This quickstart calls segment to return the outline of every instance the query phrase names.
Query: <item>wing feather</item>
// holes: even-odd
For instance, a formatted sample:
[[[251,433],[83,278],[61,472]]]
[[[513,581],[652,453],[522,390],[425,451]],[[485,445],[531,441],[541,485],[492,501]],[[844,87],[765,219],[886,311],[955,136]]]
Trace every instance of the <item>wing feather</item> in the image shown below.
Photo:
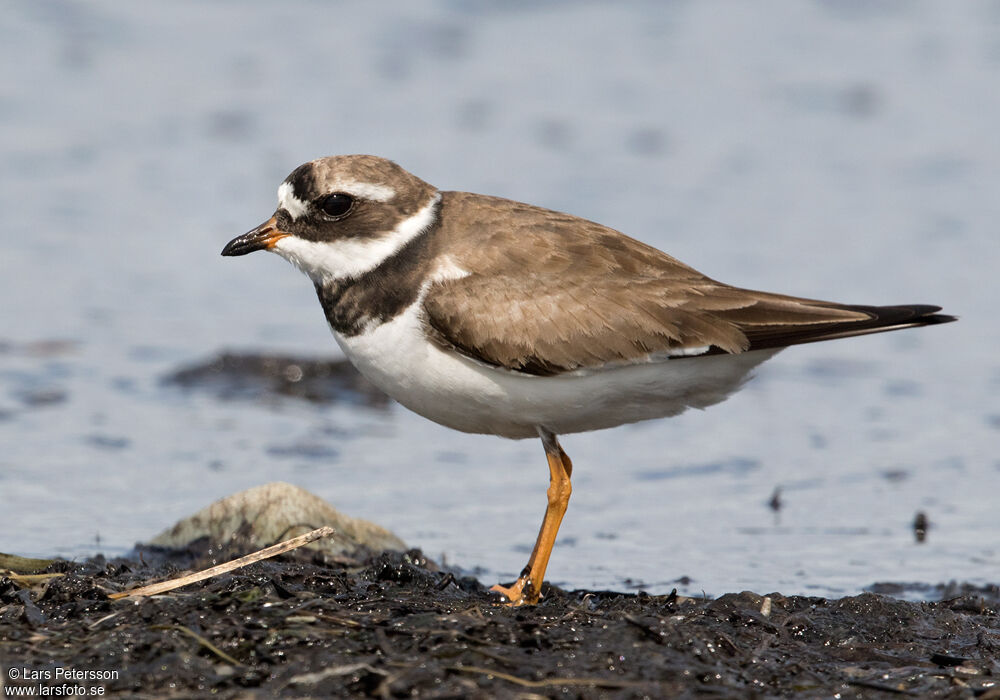
[[[423,299],[423,311],[428,330],[439,342],[487,364],[530,374],[549,375],[688,353],[694,349],[709,348],[708,353],[736,353],[952,320],[937,313],[939,307],[920,305],[883,307],[853,306],[742,289],[716,282],[662,252],[596,223],[506,200],[461,193],[444,193],[442,221],[466,221],[461,231],[441,227],[450,259],[469,274],[432,283]]]

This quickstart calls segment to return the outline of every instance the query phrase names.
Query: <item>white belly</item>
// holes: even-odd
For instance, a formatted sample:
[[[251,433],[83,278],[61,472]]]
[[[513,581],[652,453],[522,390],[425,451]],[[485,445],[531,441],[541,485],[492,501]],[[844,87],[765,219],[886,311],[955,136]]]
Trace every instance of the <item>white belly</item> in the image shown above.
[[[365,377],[405,407],[435,422],[465,432],[494,434],[510,438],[538,437],[538,425],[558,435],[593,430],[678,414],[690,407],[701,408],[722,401],[747,379],[752,369],[778,352],[774,349],[733,355],[716,355],[694,358],[678,358],[551,377],[540,377],[489,367],[438,346],[424,338],[417,303],[392,320],[353,338],[333,333],[346,355]]]

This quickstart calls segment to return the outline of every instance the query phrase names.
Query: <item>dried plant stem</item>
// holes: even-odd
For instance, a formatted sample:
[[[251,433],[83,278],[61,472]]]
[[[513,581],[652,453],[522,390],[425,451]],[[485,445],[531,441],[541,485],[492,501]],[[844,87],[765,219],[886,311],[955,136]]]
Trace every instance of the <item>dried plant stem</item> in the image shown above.
[[[177,578],[122,592],[110,594],[108,598],[115,599],[150,596],[166,592],[193,583],[207,579],[292,550],[333,534],[335,530],[331,527],[325,526],[302,535],[271,546],[232,561]]]

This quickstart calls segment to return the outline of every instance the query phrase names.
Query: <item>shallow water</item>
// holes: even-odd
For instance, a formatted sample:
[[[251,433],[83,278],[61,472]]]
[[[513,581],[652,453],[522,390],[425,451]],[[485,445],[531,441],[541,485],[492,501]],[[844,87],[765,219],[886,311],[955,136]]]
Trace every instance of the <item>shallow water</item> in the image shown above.
[[[0,201],[4,215],[0,264],[0,550],[29,555],[118,553],[222,495],[270,480],[297,482],[349,513],[377,520],[432,556],[472,569],[486,581],[514,578],[530,551],[544,504],[547,470],[539,444],[452,433],[400,408],[354,400],[327,403],[265,393],[243,398],[164,382],[163,377],[231,351],[337,358],[309,281],[272,255],[223,260],[221,245],[271,214],[277,184],[297,163],[330,153],[371,152],[390,157],[441,188],[509,196],[599,220],[664,249],[713,277],[747,287],[860,303],[934,302],[963,317],[957,324],[790,349],[764,365],[748,388],[724,404],[673,419],[564,438],[575,464],[574,495],[548,574],[562,586],[668,589],[715,594],[742,589],[841,596],[880,582],[995,581],[1000,570],[1000,439],[1000,324],[997,320],[1000,147],[994,133],[1000,111],[1000,12],[995,3],[775,3],[768,13],[737,3],[631,4],[354,3],[329,8],[311,3],[69,3],[42,0],[10,7],[0,18]],[[927,541],[917,544],[911,526],[918,511],[930,518]],[[767,504],[778,487],[783,506],[777,514]]]

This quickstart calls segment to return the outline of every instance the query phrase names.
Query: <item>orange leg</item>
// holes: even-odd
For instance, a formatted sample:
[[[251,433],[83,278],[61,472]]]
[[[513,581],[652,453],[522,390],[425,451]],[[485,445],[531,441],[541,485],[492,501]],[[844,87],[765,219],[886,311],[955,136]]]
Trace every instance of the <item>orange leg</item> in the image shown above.
[[[550,555],[562,520],[567,508],[572,489],[571,483],[572,463],[559,444],[554,434],[544,431],[541,435],[550,471],[550,483],[547,493],[548,502],[544,517],[535,545],[528,562],[515,583],[509,588],[497,584],[490,589],[504,595],[511,606],[537,603],[541,596],[541,588]]]

